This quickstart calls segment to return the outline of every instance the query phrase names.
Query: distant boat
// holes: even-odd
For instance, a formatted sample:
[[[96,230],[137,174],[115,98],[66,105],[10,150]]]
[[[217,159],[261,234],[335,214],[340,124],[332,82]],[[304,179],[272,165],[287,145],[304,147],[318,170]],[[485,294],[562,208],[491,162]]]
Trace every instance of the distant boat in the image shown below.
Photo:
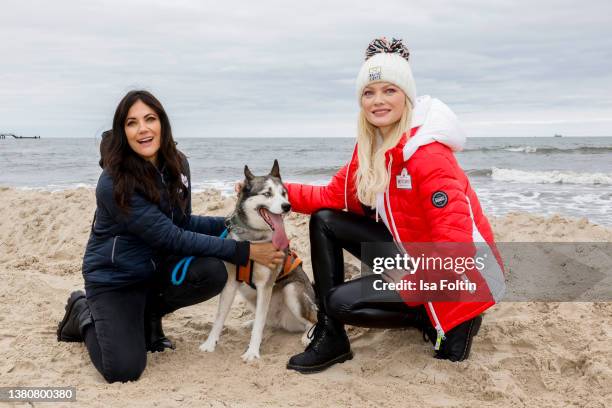
[[[562,135],[560,134],[555,134],[554,137],[562,137]]]
[[[15,139],[40,139],[40,136],[20,136],[10,133],[6,133],[8,134],[0,134],[0,139],[4,139],[7,137],[12,137]]]

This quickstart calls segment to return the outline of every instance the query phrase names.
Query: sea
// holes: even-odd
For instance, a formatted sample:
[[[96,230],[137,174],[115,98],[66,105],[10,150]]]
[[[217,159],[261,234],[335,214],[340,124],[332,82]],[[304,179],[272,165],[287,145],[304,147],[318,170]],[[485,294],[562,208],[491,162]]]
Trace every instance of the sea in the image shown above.
[[[485,138],[469,138],[464,151],[455,153],[459,163],[468,175],[486,213],[497,216],[512,212],[527,212],[545,215],[559,214],[580,218],[585,217],[591,222],[612,227],[612,137],[489,137]],[[219,189],[225,194],[233,194],[233,184],[242,177],[245,163],[256,175],[268,173],[275,159],[279,160],[283,180],[322,185],[327,184],[334,173],[350,159],[354,143],[353,138],[177,138],[177,147],[189,157],[194,191],[212,188]],[[81,187],[94,188],[101,171],[98,165],[100,138],[68,138],[14,139],[0,139],[0,185],[24,189],[47,190],[56,191]]]

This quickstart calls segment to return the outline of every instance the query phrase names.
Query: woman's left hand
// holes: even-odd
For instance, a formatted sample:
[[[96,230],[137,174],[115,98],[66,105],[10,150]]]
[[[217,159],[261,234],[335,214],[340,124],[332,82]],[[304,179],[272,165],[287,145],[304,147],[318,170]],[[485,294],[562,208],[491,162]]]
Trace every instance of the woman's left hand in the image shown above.
[[[242,189],[244,186],[244,181],[237,181],[234,188],[236,193],[239,193]]]

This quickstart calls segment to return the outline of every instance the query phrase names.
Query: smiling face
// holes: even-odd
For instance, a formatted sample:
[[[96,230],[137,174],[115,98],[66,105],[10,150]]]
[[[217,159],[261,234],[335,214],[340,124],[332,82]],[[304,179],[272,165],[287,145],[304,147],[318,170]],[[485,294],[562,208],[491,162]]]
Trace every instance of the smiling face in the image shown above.
[[[370,84],[364,88],[361,98],[361,106],[367,121],[380,130],[383,136],[386,136],[391,127],[400,120],[404,111],[406,104],[406,95],[400,88],[388,82],[378,82]]]
[[[128,143],[132,150],[141,157],[157,166],[157,157],[161,142],[161,123],[159,117],[153,109],[138,99],[130,108],[125,121],[124,128]]]

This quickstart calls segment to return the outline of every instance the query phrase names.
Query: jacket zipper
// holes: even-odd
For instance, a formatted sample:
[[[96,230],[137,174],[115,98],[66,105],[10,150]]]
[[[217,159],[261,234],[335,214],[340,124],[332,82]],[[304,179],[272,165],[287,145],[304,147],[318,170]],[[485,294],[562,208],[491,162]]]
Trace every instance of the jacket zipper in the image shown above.
[[[114,265],[115,262],[114,260],[116,244],[117,240],[120,236],[118,235],[114,237],[113,242],[111,257],[111,261]]]
[[[387,168],[387,172],[389,175],[389,183],[385,193],[387,206],[388,208],[389,216],[388,216],[390,223],[389,227],[393,232],[392,234],[397,237],[399,246],[403,248],[401,245],[400,237],[396,227],[392,213],[390,201],[390,193],[391,173],[393,157],[392,159],[392,155],[389,159],[389,163]]]
[[[392,229],[392,234],[399,248],[405,253],[405,250],[399,239],[399,234],[396,228],[391,208],[389,186],[391,182],[390,178],[389,184],[385,193],[386,196],[388,217],[389,225],[390,229]],[[428,301],[427,304],[434,321],[437,334],[436,342],[434,346],[434,350],[439,350],[442,342],[445,338],[445,333],[440,323],[434,308],[432,302]],[[392,157],[390,157],[388,168],[388,173],[391,178]]]
[[[445,333],[441,326],[434,308],[432,303],[428,301],[428,307],[431,313],[435,323],[437,335],[436,344],[435,342],[434,350],[438,350],[440,349],[441,341],[445,339]]]
[[[163,186],[165,187],[167,194],[168,192],[168,197],[170,200],[170,193],[166,184],[165,179],[163,172],[166,166],[164,165],[161,170],[160,170],[156,168],[157,171],[160,176],[161,181]],[[171,221],[173,221],[173,207],[171,203],[170,205]]]
[[[348,193],[347,195],[348,189],[348,183],[350,171],[350,169],[353,159],[353,157],[352,156],[347,167],[347,171],[345,179],[344,197],[345,205],[344,211],[348,211]]]

